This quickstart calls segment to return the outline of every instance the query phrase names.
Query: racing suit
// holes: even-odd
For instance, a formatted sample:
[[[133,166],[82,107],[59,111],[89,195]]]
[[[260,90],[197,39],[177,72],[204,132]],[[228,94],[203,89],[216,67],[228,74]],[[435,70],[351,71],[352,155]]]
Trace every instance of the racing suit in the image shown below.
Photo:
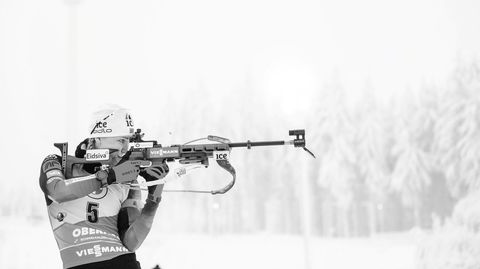
[[[129,188],[121,184],[114,184],[103,186],[99,180],[95,179],[84,180],[66,179],[61,169],[61,157],[56,155],[48,155],[42,163],[39,181],[41,189],[44,193],[50,222],[60,253],[64,268],[88,269],[95,268],[114,268],[137,269],[141,267],[136,259],[134,251],[139,247],[150,230],[159,201],[147,200],[140,213],[138,195],[129,196]],[[77,174],[82,173],[88,175],[83,169],[78,169]]]

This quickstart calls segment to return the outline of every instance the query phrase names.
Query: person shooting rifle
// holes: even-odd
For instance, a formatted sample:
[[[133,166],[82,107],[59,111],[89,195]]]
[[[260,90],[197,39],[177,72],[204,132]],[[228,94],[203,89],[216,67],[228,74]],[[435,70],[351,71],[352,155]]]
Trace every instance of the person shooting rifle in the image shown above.
[[[135,253],[145,239],[152,226],[154,217],[162,197],[163,184],[148,186],[148,196],[142,208],[141,195],[139,190],[131,189],[128,185],[115,183],[136,182],[139,175],[148,182],[163,179],[170,172],[167,163],[158,163],[141,169],[138,165],[126,161],[125,156],[129,149],[129,143],[134,133],[134,124],[129,112],[122,108],[113,108],[97,112],[88,137],[77,148],[75,154],[77,158],[84,158],[87,151],[108,151],[108,157],[102,161],[109,169],[101,170],[102,163],[95,162],[73,165],[67,174],[63,168],[66,156],[50,155],[42,161],[39,182],[44,194],[51,226],[59,249],[64,268],[86,269],[97,268],[136,269],[140,268]],[[103,171],[104,177],[94,176],[99,171]]]
[[[151,228],[155,214],[161,200],[163,191],[169,191],[222,194],[230,190],[235,184],[236,172],[228,159],[231,148],[243,147],[249,148],[261,146],[291,145],[302,148],[315,158],[314,154],[306,148],[305,130],[290,130],[289,135],[296,137],[289,141],[274,141],[231,143],[228,139],[216,136],[210,136],[183,144],[164,147],[156,141],[144,141],[140,128],[135,132],[133,121],[129,112],[121,107],[97,112],[88,137],[78,146],[74,156],[68,156],[68,143],[56,143],[62,154],[47,156],[41,165],[40,186],[45,195],[51,226],[59,248],[64,268],[86,269],[97,268],[116,268],[123,269],[140,268],[134,252],[142,244]],[[223,188],[216,190],[164,190],[165,178],[170,172],[167,162],[177,162],[182,165],[174,174],[179,178],[194,168],[208,167],[210,158],[214,159],[219,166],[231,174],[232,180]],[[148,196],[142,209],[140,200],[142,187],[148,189]],[[138,176],[144,177],[146,183],[140,185],[137,180]],[[200,140],[209,140],[208,144],[190,144]]]

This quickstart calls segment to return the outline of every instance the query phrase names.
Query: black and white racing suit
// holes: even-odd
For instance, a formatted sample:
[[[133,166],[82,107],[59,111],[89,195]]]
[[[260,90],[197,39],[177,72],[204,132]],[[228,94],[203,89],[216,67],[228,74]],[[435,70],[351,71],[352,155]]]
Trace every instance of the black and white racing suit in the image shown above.
[[[60,253],[64,268],[114,268],[137,269],[141,267],[137,261],[134,252],[141,244],[150,230],[159,201],[147,200],[143,209],[139,208],[139,201],[129,198],[129,188],[122,184],[114,184],[103,186],[101,182],[95,178],[87,180],[66,179],[61,168],[61,157],[56,155],[49,155],[43,161],[39,180],[40,186],[45,195],[49,219]],[[89,174],[82,170],[85,174]]]

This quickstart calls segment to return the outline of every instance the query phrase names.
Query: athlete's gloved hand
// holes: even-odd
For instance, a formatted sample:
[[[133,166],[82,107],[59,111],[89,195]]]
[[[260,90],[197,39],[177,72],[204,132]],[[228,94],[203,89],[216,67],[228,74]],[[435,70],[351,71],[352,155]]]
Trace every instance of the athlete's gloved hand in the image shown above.
[[[163,164],[148,167],[141,170],[139,174],[144,178],[147,182],[164,178],[169,172],[169,168],[167,164],[166,163],[162,163]]]
[[[76,148],[75,153],[75,157],[80,158],[84,158],[86,154],[87,146],[89,141],[88,137],[87,139],[85,139],[81,142],[79,144]]]
[[[130,182],[137,179],[140,172],[140,168],[131,161],[126,161],[114,167],[107,168],[109,170],[101,170],[96,173],[97,179],[101,181],[105,184],[120,183],[125,183]]]
[[[149,167],[146,168],[141,171],[140,174],[147,181],[151,181],[161,179],[165,177],[169,172],[169,168],[167,164],[166,163],[162,163],[162,164]],[[161,201],[161,197],[163,190],[164,184],[160,184],[158,185],[150,186],[148,187],[148,191],[149,195],[147,200],[149,200],[157,204]]]

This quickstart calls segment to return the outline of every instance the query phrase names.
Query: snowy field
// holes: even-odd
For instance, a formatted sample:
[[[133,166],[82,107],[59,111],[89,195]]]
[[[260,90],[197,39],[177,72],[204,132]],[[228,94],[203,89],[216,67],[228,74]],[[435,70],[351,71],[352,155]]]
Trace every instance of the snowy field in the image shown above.
[[[164,234],[154,226],[151,234],[137,253],[143,269],[149,269],[158,264],[164,269],[191,269],[195,268],[222,269],[228,268],[233,269],[258,268],[267,269],[282,269],[305,268],[305,241],[299,236],[270,235],[266,234],[244,235],[206,235]],[[415,241],[419,239],[414,233],[384,235],[371,238],[343,239],[321,238],[312,238],[310,246],[311,260],[311,269],[323,268],[334,269],[411,269],[415,268],[415,256],[416,252]],[[0,269],[50,268],[62,268],[57,248],[48,221],[40,220],[29,220],[22,218],[3,218],[0,227]]]

